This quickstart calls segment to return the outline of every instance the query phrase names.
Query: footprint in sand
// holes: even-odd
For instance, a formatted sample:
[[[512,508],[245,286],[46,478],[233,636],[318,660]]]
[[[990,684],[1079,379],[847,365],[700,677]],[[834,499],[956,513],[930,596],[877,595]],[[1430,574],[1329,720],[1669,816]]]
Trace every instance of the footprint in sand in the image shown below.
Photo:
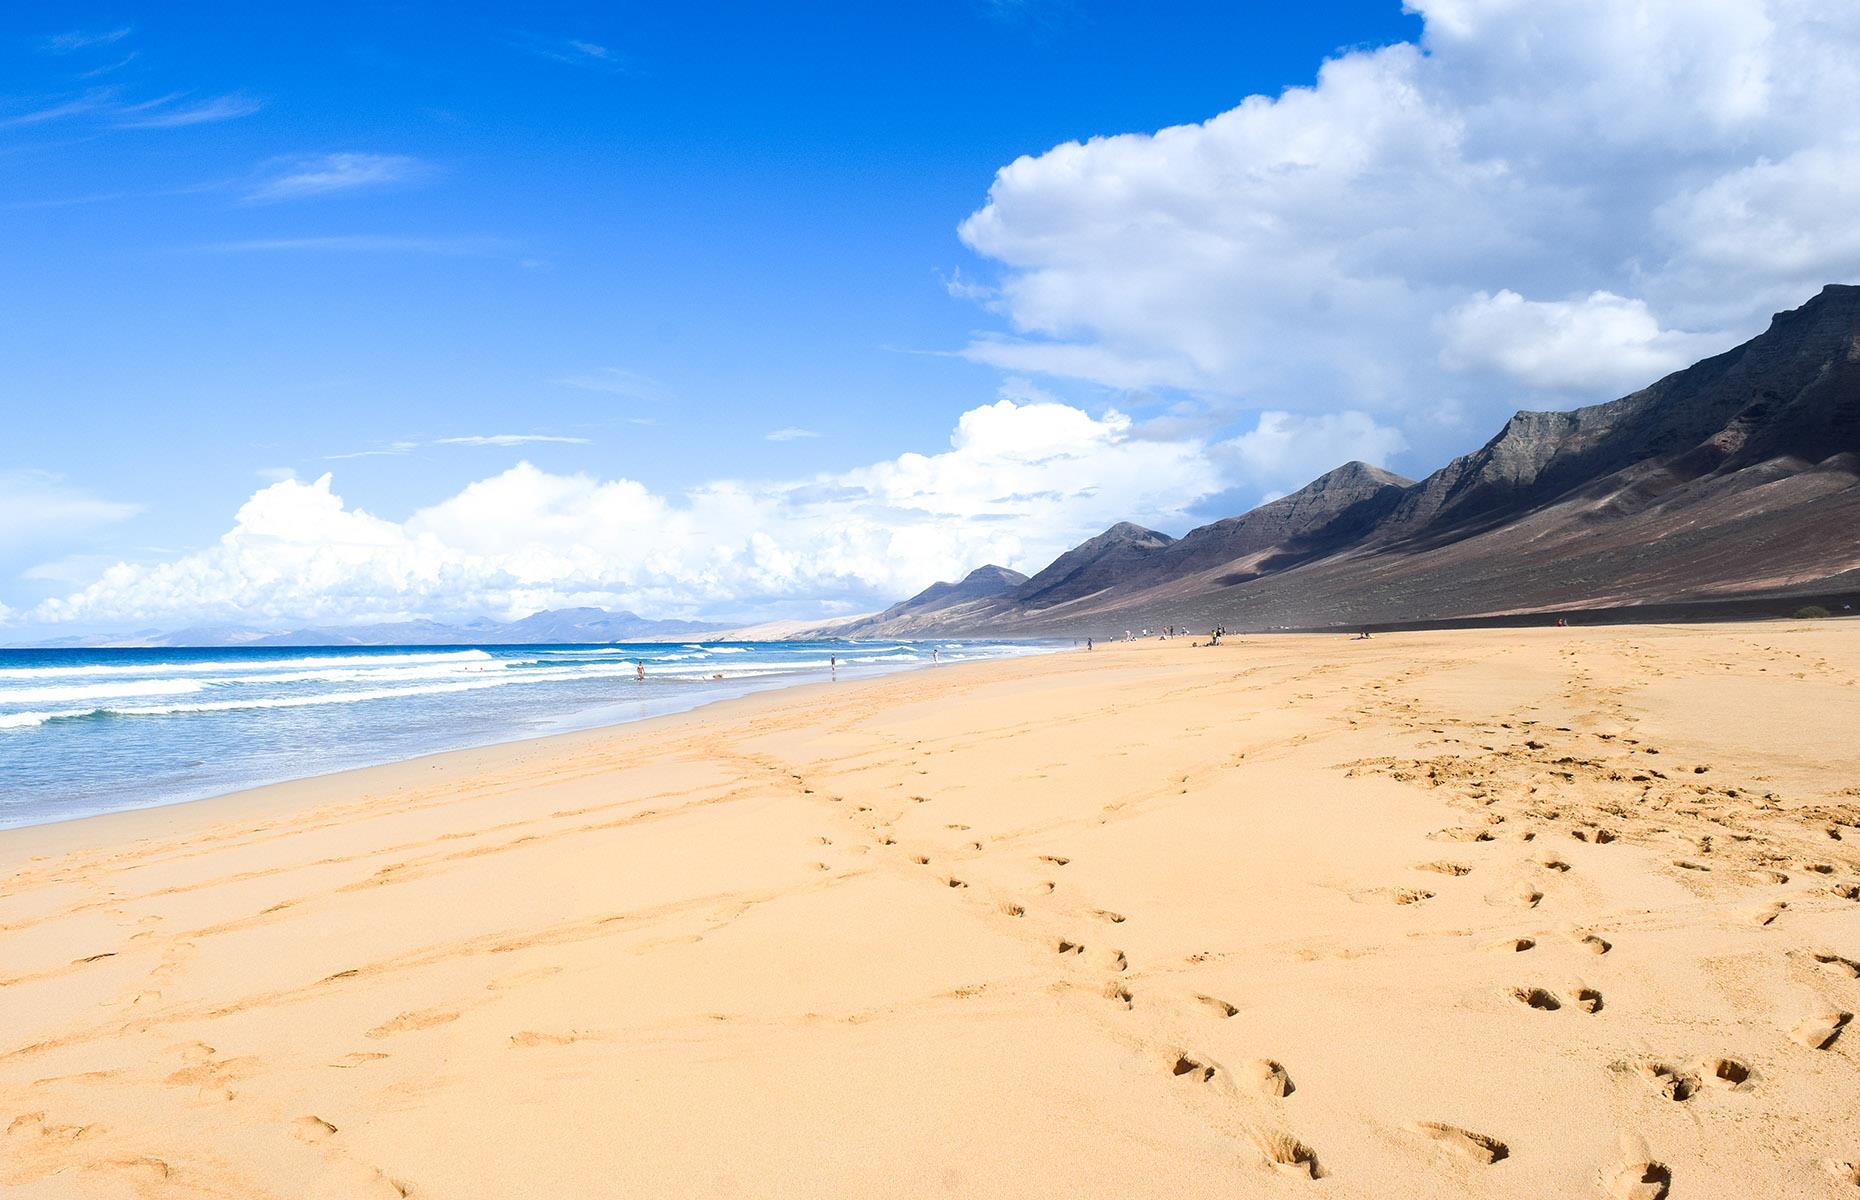
[[[1128,960],[1122,951],[1114,949],[1109,949],[1095,952],[1092,956],[1095,964],[1106,970],[1116,973],[1124,973],[1128,968]]]
[[[1320,1179],[1324,1174],[1312,1149],[1291,1135],[1283,1133],[1258,1134],[1256,1140],[1268,1163],[1282,1173],[1305,1179]]]
[[[326,1140],[338,1131],[336,1126],[314,1115],[305,1115],[292,1123],[293,1134],[299,1139],[308,1143],[318,1143]]]
[[[1514,953],[1528,951],[1536,947],[1536,940],[1530,937],[1515,937],[1502,940],[1494,947],[1501,951]]]
[[[510,1036],[509,1043],[514,1048],[529,1048],[543,1046],[560,1046],[573,1044],[584,1039],[586,1035],[573,1031],[562,1033],[531,1031],[522,1031]]]
[[[1056,952],[1061,955],[1079,955],[1084,953],[1085,947],[1081,944],[1068,939],[1059,939],[1055,945]]]
[[[1513,987],[1509,993],[1514,1000],[1531,1008],[1543,1011],[1558,1011],[1562,1006],[1561,1001],[1553,994],[1542,988]]]
[[[1797,1024],[1790,1032],[1791,1038],[1807,1048],[1817,1050],[1826,1049],[1838,1039],[1843,1029],[1852,1017],[1851,1013],[1831,1010],[1810,1016]]]
[[[1186,1053],[1179,1053],[1174,1058],[1171,1067],[1172,1074],[1177,1077],[1191,1077],[1203,1083],[1212,1079],[1216,1072],[1216,1067],[1201,1061]]]
[[[1665,1200],[1670,1189],[1671,1174],[1668,1168],[1658,1162],[1642,1162],[1629,1165],[1619,1170],[1610,1182],[1609,1195],[1616,1200]]]
[[[1409,905],[1421,903],[1434,897],[1434,893],[1425,889],[1403,888],[1375,888],[1354,894],[1351,898],[1359,902],[1380,902],[1384,901],[1400,905]]]
[[[1126,1009],[1131,1008],[1133,1003],[1133,995],[1128,987],[1114,981],[1105,986],[1103,994],[1107,998],[1120,1003]]]
[[[1093,911],[1091,915],[1101,920],[1114,924],[1121,924],[1126,920],[1125,915],[1111,911],[1102,909]]]
[[[1754,1085],[1754,1073],[1747,1063],[1734,1059],[1721,1058],[1707,1061],[1704,1065],[1704,1077],[1708,1083],[1726,1090],[1747,1090]]]
[[[1068,865],[1071,860],[1068,857],[1056,855],[1043,854],[1039,856],[1039,861],[1045,862],[1054,866],[1062,867]]]
[[[1454,877],[1461,877],[1470,873],[1473,868],[1469,865],[1445,860],[1417,864],[1414,869],[1432,872]]]
[[[1769,926],[1789,907],[1786,901],[1775,901],[1748,912],[1748,916],[1751,921],[1760,927]]]
[[[1573,1002],[1575,1007],[1587,1013],[1595,1013],[1601,1011],[1603,1007],[1603,1001],[1602,994],[1597,990],[1585,987],[1573,988]]]
[[[1208,995],[1198,994],[1194,998],[1201,1005],[1211,1010],[1223,1019],[1232,1017],[1238,1013],[1238,1008],[1230,1003]]]
[[[1612,948],[1612,943],[1593,933],[1578,933],[1571,935],[1578,945],[1586,949],[1591,953],[1599,956],[1609,953]]]
[[[377,1168],[354,1162],[340,1162],[327,1170],[315,1180],[306,1200],[403,1200],[413,1194],[410,1186],[389,1176]]]
[[[1456,1126],[1437,1122],[1422,1121],[1413,1123],[1411,1127],[1414,1131],[1432,1140],[1457,1157],[1485,1165],[1495,1163],[1509,1156],[1509,1148],[1503,1141]]]
[[[1836,973],[1845,975],[1850,978],[1860,978],[1860,963],[1829,952],[1818,951],[1812,953],[1813,961]]]
[[[1024,907],[1019,904],[1008,902],[1004,902],[999,907],[999,911],[1005,915],[1018,918],[1024,915],[1025,911]]]
[[[1690,1100],[1699,1090],[1698,1078],[1665,1063],[1648,1060],[1633,1064],[1633,1070],[1643,1078],[1668,1100],[1682,1102]]]
[[[459,1013],[446,1010],[427,1010],[418,1012],[405,1012],[393,1019],[367,1031],[365,1036],[378,1039],[404,1032],[422,1030],[450,1023],[458,1019]]]
[[[1262,1094],[1272,1097],[1281,1098],[1289,1096],[1296,1090],[1284,1066],[1275,1060],[1261,1059],[1251,1064],[1250,1069],[1256,1087]]]
[[[1489,842],[1494,840],[1494,836],[1490,830],[1470,827],[1455,827],[1436,831],[1427,835],[1430,840],[1458,842]]]

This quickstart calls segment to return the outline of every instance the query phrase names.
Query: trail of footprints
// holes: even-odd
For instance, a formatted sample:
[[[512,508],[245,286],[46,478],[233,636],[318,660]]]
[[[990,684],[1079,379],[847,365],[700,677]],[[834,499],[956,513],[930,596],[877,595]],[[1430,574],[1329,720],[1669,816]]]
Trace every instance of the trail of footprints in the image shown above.
[[[1481,823],[1442,828],[1427,836],[1438,843],[1536,842],[1539,829],[1519,822],[1513,832],[1507,814],[1494,809],[1500,779],[1486,770],[1487,763],[1523,763],[1536,770],[1549,766],[1548,780],[1600,779],[1638,787],[1637,804],[1655,798],[1678,815],[1704,819],[1730,834],[1729,841],[1757,845],[1744,853],[1743,881],[1759,885],[1785,885],[1791,881],[1785,865],[1823,878],[1840,872],[1834,863],[1785,859],[1735,823],[1734,809],[1716,801],[1756,801],[1747,789],[1692,783],[1658,792],[1668,775],[1652,767],[1612,765],[1597,759],[1555,754],[1545,742],[1530,737],[1516,751],[1498,747],[1499,729],[1476,730],[1494,741],[1478,745],[1485,755],[1452,756],[1407,763],[1387,759],[1351,764],[1348,774],[1367,768],[1428,787],[1452,786],[1471,803],[1485,807]],[[1709,1091],[1745,1092],[1757,1085],[1756,1069],[1738,1058],[1719,1057],[1686,1066],[1650,1058],[1613,1064],[1614,1071],[1634,1075],[1657,1096],[1684,1104]],[[1561,989],[1532,984],[1509,987],[1505,992],[1516,1005],[1536,1013],[1602,1012],[1602,993],[1578,982]],[[1650,1158],[1628,1162],[1607,1181],[1608,1194],[1618,1200],[1661,1200],[1669,1194],[1673,1174],[1667,1165]],[[1854,1019],[1854,1013],[1830,1006],[1807,1015],[1785,1032],[1798,1045],[1820,1052],[1835,1044]],[[1452,1127],[1420,1123],[1413,1127],[1461,1156],[1483,1164],[1499,1161],[1510,1152],[1502,1142]],[[1532,800],[1522,815],[1564,825],[1572,840],[1598,847],[1616,842],[1619,832],[1593,820],[1568,820],[1558,806]],[[1828,950],[1804,952],[1817,967],[1845,979],[1860,979],[1860,963]],[[1759,927],[1771,926],[1791,908],[1789,899],[1770,899],[1744,911],[1741,918]],[[1513,902],[1534,909],[1545,899],[1544,888],[1528,882],[1487,897],[1489,903]],[[1473,874],[1474,866],[1454,858],[1415,863],[1414,869],[1454,880]],[[1841,843],[1859,823],[1851,809],[1827,810],[1826,840]],[[1591,929],[1569,932],[1572,943],[1597,956],[1609,954],[1613,943]],[[1635,754],[1657,756],[1660,751],[1624,734],[1600,732],[1591,736]],[[1411,904],[1434,894],[1423,889],[1390,887],[1359,893]],[[1823,1164],[1838,1180],[1860,1187],[1860,1163],[1830,1159]],[[1501,939],[1493,948],[1507,955],[1536,950],[1540,936],[1520,935]],[[1860,882],[1835,881],[1821,890],[1838,899],[1860,902]],[[1688,856],[1668,860],[1678,873],[1712,874],[1713,864]],[[1571,872],[1571,863],[1551,855],[1528,865],[1554,876]],[[1713,856],[1718,839],[1714,833],[1700,833],[1690,842],[1699,857]],[[1546,776],[1540,773],[1522,787],[1502,786],[1534,797]],[[1671,833],[1666,827],[1638,831],[1648,840]],[[1697,778],[1711,771],[1709,764],[1696,764],[1685,773]],[[1430,731],[1439,736],[1451,722],[1435,720]],[[1613,715],[1631,726],[1632,722],[1616,704]],[[1418,708],[1393,709],[1404,715],[1418,716]],[[1761,795],[1773,810],[1774,795]]]

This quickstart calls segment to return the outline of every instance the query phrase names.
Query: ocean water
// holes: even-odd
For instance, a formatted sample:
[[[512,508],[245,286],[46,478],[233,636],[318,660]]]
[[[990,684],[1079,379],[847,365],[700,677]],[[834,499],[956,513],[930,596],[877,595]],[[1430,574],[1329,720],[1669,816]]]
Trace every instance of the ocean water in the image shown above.
[[[792,683],[868,676],[941,662],[1037,653],[1049,647],[1028,643],[971,641],[901,642],[874,641],[543,646],[0,650],[0,828],[200,798],[242,788],[437,752],[640,719]]]

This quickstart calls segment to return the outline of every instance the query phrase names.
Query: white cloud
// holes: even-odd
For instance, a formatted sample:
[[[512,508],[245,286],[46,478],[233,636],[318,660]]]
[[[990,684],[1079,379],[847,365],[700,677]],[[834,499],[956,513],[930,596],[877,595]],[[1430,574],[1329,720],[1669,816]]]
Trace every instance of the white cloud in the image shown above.
[[[415,181],[430,174],[432,167],[420,159],[404,155],[346,152],[287,160],[270,165],[269,176],[248,192],[247,199],[260,202],[285,200],[386,187]]]
[[[492,435],[475,435],[439,438],[435,444],[448,445],[503,447],[535,443],[588,444],[591,440],[585,437],[538,434],[496,434]]]
[[[1824,283],[1860,277],[1860,141],[1850,111],[1860,88],[1860,7],[1784,0],[1412,0],[1426,29],[1420,43],[1349,52],[1324,64],[1315,86],[1246,100],[1200,124],[1065,144],[1004,166],[960,236],[999,268],[997,286],[979,291],[1009,327],[977,338],[968,355],[1008,369],[1074,376],[1121,388],[1156,386],[1234,397],[1278,411],[1368,411],[1422,430],[1426,413],[1457,405],[1482,426],[1542,388],[1603,399],[1761,329],[1768,312],[1802,302]],[[1527,340],[1513,352],[1495,345],[1500,334]]]
[[[1572,301],[1530,301],[1508,290],[1492,295],[1481,292],[1440,319],[1441,363],[1451,370],[1493,370],[1537,388],[1623,392],[1632,390],[1708,354],[1712,347],[1709,339],[1663,330],[1645,302],[1602,291]]]
[[[408,454],[419,446],[418,442],[406,440],[392,442],[383,446],[356,451],[324,455],[325,461],[336,461],[371,457],[400,456]]]
[[[790,426],[771,431],[764,435],[766,440],[776,442],[819,438],[823,435],[816,431],[803,428]]]
[[[1062,403],[1004,399],[963,413],[945,451],[908,454],[852,470],[781,482],[717,481],[675,496],[655,494],[637,481],[553,474],[523,462],[396,522],[344,503],[328,474],[314,481],[282,480],[256,491],[216,544],[162,563],[113,565],[92,583],[32,610],[40,623],[226,619],[277,623],[490,612],[511,615],[559,604],[603,604],[646,611],[758,615],[801,603],[889,600],[989,561],[1034,567],[1119,519],[1181,525],[1190,505],[1231,485],[1231,477],[1200,440],[1165,441],[1135,437],[1131,418],[1113,410],[1098,417]]]
[[[0,551],[51,541],[74,533],[126,520],[142,511],[142,505],[103,499],[71,484],[55,473],[29,470],[0,470]]]

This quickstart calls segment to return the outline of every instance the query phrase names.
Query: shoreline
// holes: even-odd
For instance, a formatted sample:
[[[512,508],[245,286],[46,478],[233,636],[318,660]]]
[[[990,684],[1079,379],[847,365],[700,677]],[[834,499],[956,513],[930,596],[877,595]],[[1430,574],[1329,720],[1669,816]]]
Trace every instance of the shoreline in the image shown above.
[[[584,741],[610,738],[622,732],[658,726],[673,729],[681,719],[711,718],[736,705],[753,709],[754,701],[773,703],[792,694],[871,683],[932,668],[928,662],[873,672],[849,680],[808,679],[782,683],[698,702],[687,708],[631,719],[439,750],[396,759],[239,787],[208,795],[0,827],[0,871],[7,866],[9,841],[43,831],[121,820],[125,825],[138,824],[133,818],[210,806],[226,806],[229,817],[247,804],[272,816],[287,813],[289,807],[330,787],[350,783],[368,786],[371,776],[413,772],[422,768],[441,770],[445,777],[496,766],[499,757],[555,746],[566,750]],[[988,659],[935,665],[935,670],[951,670],[1016,659]],[[285,806],[281,812],[272,810],[273,804]]]
[[[144,802],[9,822],[0,819],[0,838],[13,831],[113,815],[210,801],[225,796],[440,756],[540,740],[570,734],[617,728],[700,710],[739,699],[818,684],[851,683],[934,666],[947,667],[975,660],[959,660],[946,663],[844,664],[836,680],[826,672],[807,669],[781,674],[752,675],[718,681],[692,680],[708,694],[687,697],[671,693],[637,696],[616,696],[609,701],[542,719],[557,727],[529,733],[487,729],[485,741],[470,737],[464,742],[311,773],[274,778],[260,778],[203,791],[198,794],[151,799]],[[617,710],[636,704],[649,710],[642,714],[614,719]],[[29,731],[0,731],[0,737],[32,736]],[[474,646],[461,649],[496,650],[502,646]],[[1029,640],[1028,645],[1041,645],[1043,640]],[[401,647],[381,647],[385,650],[406,649]],[[1048,652],[1064,648],[1054,644]]]
[[[1860,1157],[1848,1116],[1859,1104],[1860,860],[1860,624],[1803,624],[1233,638],[1217,650],[1150,641],[784,688],[645,721],[448,753],[178,804],[0,832],[1,1188],[23,1200],[140,1196],[331,1200],[535,1195],[1033,1197],[1625,1197],[1650,1178],[1687,1197],[1834,1194]]]

